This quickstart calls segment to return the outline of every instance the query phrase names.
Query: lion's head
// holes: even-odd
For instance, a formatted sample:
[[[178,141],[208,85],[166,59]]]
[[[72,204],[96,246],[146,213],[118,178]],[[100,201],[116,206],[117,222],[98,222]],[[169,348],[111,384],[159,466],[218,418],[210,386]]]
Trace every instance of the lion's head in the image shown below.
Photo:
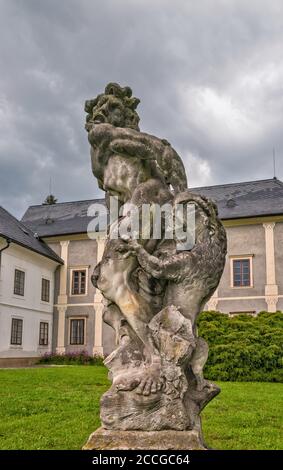
[[[107,123],[117,127],[131,128],[132,129],[139,130],[139,116],[135,110],[140,101],[138,98],[132,97],[132,92],[131,88],[127,87],[122,88],[121,86],[115,83],[109,83],[106,87],[104,93],[98,95],[95,99],[85,101],[85,111],[87,112],[85,128],[89,132],[95,123]]]

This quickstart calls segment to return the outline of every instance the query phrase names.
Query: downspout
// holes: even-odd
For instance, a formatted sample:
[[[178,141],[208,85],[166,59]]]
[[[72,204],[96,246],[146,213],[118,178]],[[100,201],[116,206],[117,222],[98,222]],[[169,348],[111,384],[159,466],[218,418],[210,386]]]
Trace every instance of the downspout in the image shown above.
[[[1,253],[8,248],[9,248],[9,247],[11,243],[11,239],[9,237],[7,240],[6,238],[7,245],[4,247],[0,249],[0,256],[1,258]]]
[[[8,238],[6,239],[7,245],[0,249],[0,279],[1,277],[1,258],[2,252],[8,248],[9,248],[10,245],[12,241],[10,238]]]

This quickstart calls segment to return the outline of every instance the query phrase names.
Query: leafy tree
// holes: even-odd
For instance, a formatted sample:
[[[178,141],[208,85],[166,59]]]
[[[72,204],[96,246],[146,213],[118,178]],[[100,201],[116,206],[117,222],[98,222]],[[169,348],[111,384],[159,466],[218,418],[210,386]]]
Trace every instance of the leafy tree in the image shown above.
[[[43,204],[46,205],[51,205],[56,204],[57,200],[54,195],[51,194],[47,196]]]

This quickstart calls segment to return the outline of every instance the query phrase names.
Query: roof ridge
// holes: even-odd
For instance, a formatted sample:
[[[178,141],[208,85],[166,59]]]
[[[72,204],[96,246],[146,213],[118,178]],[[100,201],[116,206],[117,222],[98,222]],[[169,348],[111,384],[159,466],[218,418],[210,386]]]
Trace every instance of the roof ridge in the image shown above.
[[[274,182],[276,182],[278,185],[283,186],[283,182],[276,177],[273,178]]]
[[[189,187],[190,190],[197,189],[203,189],[219,187],[226,187],[236,185],[244,185],[254,183],[258,183],[270,181],[274,181],[275,182],[281,186],[283,186],[283,182],[276,177],[271,177],[273,178],[270,178],[255,180],[235,182],[230,183],[218,184],[202,186],[197,186]],[[77,200],[57,202],[54,205],[55,206],[66,204],[73,204],[96,201],[105,201],[105,197],[99,197],[97,198],[93,197],[95,198],[90,198],[82,200]],[[27,211],[29,208],[40,207],[49,207],[53,206],[53,203],[52,205],[44,204],[35,204],[33,205],[29,205]]]
[[[272,178],[262,179],[257,180],[245,181],[230,183],[219,184],[203,186],[191,187],[188,189],[204,189],[216,187],[224,187],[236,185],[244,185],[254,183],[260,183],[269,181],[273,181],[279,183],[277,184],[283,185],[283,182],[277,178],[275,177]]]
[[[105,200],[105,198],[101,197],[100,198],[96,198],[80,200],[67,201],[57,202],[54,204],[39,204],[31,205],[27,208],[36,207],[46,207],[55,206],[63,204],[66,204],[81,203],[96,200]]]

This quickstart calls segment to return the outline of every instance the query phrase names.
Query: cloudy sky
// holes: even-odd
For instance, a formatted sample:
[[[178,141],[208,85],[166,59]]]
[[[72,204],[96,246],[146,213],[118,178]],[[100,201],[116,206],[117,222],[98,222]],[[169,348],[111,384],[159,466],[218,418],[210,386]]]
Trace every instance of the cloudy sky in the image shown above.
[[[142,130],[169,140],[185,161],[190,187],[273,177],[272,148],[276,153],[277,177],[283,178],[283,4],[280,0],[103,0],[0,0],[0,204],[20,217],[28,205],[42,203],[49,191],[49,182],[52,178],[52,191],[60,201],[92,198],[101,194],[91,173],[87,135],[84,129],[84,101],[103,91],[106,84],[112,80],[132,87],[134,95],[142,99],[138,109],[141,119],[140,126]]]

